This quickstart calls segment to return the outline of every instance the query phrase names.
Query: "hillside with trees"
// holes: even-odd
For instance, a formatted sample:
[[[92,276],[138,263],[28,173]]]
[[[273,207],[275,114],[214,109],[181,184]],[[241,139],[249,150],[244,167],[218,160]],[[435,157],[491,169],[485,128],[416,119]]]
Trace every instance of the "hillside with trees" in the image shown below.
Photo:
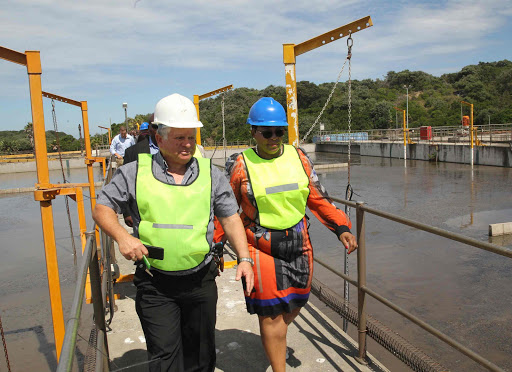
[[[409,86],[409,127],[430,126],[458,126],[461,122],[461,99],[474,104],[474,125],[512,123],[512,62],[507,60],[496,62],[481,62],[477,65],[470,65],[455,73],[445,74],[438,77],[419,71],[391,71],[382,79],[352,80],[352,103],[351,114],[353,131],[401,127],[401,119],[394,107],[405,109],[407,96],[405,86]],[[260,90],[242,87],[224,93],[224,118],[226,130],[226,138],[228,142],[249,140],[249,128],[245,123],[251,105],[261,97],[270,96],[286,106],[285,87],[272,85]],[[302,135],[311,127],[326,101],[335,83],[318,84],[301,80],[297,85],[299,116],[299,130]],[[340,81],[321,119],[326,131],[348,130],[348,83]],[[218,96],[200,101],[200,118],[205,126],[201,131],[202,143],[209,144],[222,140],[222,94]],[[0,153],[32,152],[30,137],[31,122],[21,131],[0,131]],[[80,140],[60,131],[59,136],[62,151],[80,150]],[[108,135],[104,132],[91,137],[92,147],[108,143]],[[150,113],[128,118],[128,128],[134,128],[136,123],[148,121]],[[54,131],[47,131],[48,152],[56,151]],[[122,123],[112,123],[112,136],[117,134]],[[469,115],[469,108],[465,105],[462,109],[464,115]]]
[[[460,72],[443,75],[438,77],[419,71],[388,72],[384,79],[352,80],[352,131],[375,129],[395,128],[397,124],[395,107],[406,109],[406,90],[403,86],[409,86],[409,127],[430,126],[457,126],[461,124],[461,99],[474,104],[474,125],[495,124],[512,123],[512,62],[506,60],[498,62],[481,63],[464,67]],[[240,88],[227,92],[224,96],[226,135],[228,141],[245,140],[249,138],[248,128],[244,124],[251,105],[260,97],[271,96],[285,106],[286,102],[285,90],[284,86],[269,86],[262,90]],[[306,81],[299,81],[297,85],[297,91],[299,114],[299,131],[302,135],[311,127],[326,101],[335,83],[316,84]],[[348,82],[338,84],[330,102],[320,120],[327,131],[348,130]],[[206,127],[201,131],[203,140],[220,141],[222,137],[222,126],[221,95],[200,102],[201,119]],[[465,105],[462,109],[464,115],[469,115],[469,108]],[[398,128],[403,121],[399,115]]]

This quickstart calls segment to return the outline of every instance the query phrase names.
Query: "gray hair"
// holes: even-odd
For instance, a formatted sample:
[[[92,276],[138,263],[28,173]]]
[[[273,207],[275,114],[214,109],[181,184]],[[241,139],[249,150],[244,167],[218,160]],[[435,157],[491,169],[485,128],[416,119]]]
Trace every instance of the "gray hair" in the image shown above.
[[[158,124],[157,134],[158,134],[165,140],[167,140],[169,131],[170,131],[171,127],[162,124]]]

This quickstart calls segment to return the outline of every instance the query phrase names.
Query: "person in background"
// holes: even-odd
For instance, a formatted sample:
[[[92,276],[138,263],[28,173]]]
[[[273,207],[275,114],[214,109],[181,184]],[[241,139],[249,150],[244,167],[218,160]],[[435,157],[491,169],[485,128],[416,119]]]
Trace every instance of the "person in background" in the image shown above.
[[[141,129],[147,125],[147,129],[148,135],[140,141],[140,136],[137,143],[133,146],[127,149],[124,156],[124,164],[126,164],[137,160],[138,154],[145,153],[152,154],[156,154],[159,150],[159,148],[156,139],[156,135],[158,127],[158,124],[153,123],[151,124],[145,122],[141,125]],[[149,121],[153,120],[154,115],[152,115]]]
[[[305,214],[306,205],[320,221],[335,234],[349,254],[357,248],[356,238],[350,232],[351,224],[346,215],[333,204],[314,171],[312,163],[304,150],[283,144],[283,136],[288,125],[285,111],[281,104],[269,97],[263,97],[251,107],[247,121],[251,126],[251,134],[257,145],[229,158],[226,164],[226,172],[238,203],[242,210],[241,215],[248,241],[250,256],[254,263],[254,290],[245,297],[248,312],[258,315],[262,343],[274,372],[284,372],[286,367],[287,335],[288,326],[306,304],[310,294],[313,269],[313,253],[308,231],[308,219]],[[217,225],[214,241],[224,241],[222,227]]]
[[[120,126],[120,133],[113,138],[111,144],[110,149],[110,153],[116,157],[116,161],[118,168],[123,164],[123,159],[126,149],[135,144],[135,140],[132,136],[128,134],[125,126]]]
[[[125,165],[134,161],[138,160],[138,155],[143,153],[150,154],[154,154],[158,153],[159,149],[156,139],[156,135],[158,127],[158,124],[149,124],[145,122],[141,125],[141,129],[145,127],[145,123],[147,126],[147,130],[149,134],[146,138],[141,141],[138,141],[135,145],[128,148],[125,153],[124,160],[123,164]],[[123,216],[125,224],[130,227],[133,227],[133,217],[128,213],[130,212],[123,211]],[[153,121],[155,115],[151,114],[150,121]]]
[[[149,134],[149,124],[148,122],[144,122],[140,125],[139,132],[136,142],[140,142],[147,138],[147,137]]]
[[[119,168],[109,184],[102,189],[92,216],[100,228],[117,242],[121,253],[126,259],[138,262],[133,281],[137,288],[136,308],[146,339],[150,371],[180,372],[185,371],[214,372],[216,359],[215,338],[217,291],[215,280],[218,274],[217,266],[212,256],[214,217],[218,219],[237,255],[240,262],[237,268],[235,280],[243,278],[248,292],[252,290],[254,278],[243,226],[237,211],[238,207],[228,182],[222,172],[212,165],[210,159],[193,157],[196,147],[196,128],[204,126],[198,119],[194,104],[187,98],[178,94],[173,94],[162,99],[156,104],[153,123],[159,124],[156,139],[160,151],[155,154],[139,154],[138,161],[127,164]],[[118,223],[117,213],[127,209],[134,218],[134,237]],[[139,263],[144,256],[148,257],[151,268]]]

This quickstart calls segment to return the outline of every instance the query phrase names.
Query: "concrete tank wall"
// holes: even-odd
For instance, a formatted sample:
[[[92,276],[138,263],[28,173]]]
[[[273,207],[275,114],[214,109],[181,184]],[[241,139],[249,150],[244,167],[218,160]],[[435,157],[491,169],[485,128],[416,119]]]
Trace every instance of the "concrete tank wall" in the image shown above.
[[[407,145],[407,159],[422,160],[427,161],[431,160],[435,161],[448,162],[470,164],[471,154],[471,149],[468,145],[440,144],[435,145],[418,143]],[[508,167],[512,167],[512,145],[508,146],[479,146],[474,148],[474,165],[486,165]],[[403,145],[396,143],[388,143],[368,142],[368,143],[351,144],[351,153],[363,156],[372,156],[403,159]],[[348,145],[340,143],[320,143],[316,145],[315,152],[325,152],[348,153]]]

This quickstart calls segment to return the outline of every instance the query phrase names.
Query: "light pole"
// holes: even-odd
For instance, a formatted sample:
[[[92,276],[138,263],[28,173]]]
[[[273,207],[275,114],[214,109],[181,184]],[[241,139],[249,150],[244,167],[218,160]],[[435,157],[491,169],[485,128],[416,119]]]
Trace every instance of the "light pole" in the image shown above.
[[[125,117],[125,121],[124,123],[126,127],[127,125],[127,106],[128,106],[126,102],[122,104],[122,105],[124,109]]]
[[[406,127],[408,130],[408,116],[409,118],[408,113],[408,89],[411,88],[411,85],[404,85],[403,87],[405,88],[407,92],[406,107]]]

